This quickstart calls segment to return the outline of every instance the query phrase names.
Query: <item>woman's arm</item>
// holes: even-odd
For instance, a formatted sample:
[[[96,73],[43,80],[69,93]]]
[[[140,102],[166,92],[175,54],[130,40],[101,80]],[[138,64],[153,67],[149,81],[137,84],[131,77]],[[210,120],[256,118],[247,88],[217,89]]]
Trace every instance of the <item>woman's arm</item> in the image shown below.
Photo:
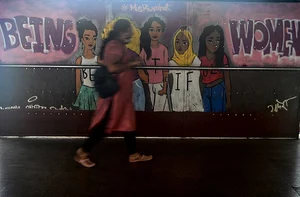
[[[231,107],[231,89],[230,72],[228,71],[224,71],[224,78],[225,82],[226,94],[227,101],[226,104],[226,109],[230,109]],[[229,67],[229,63],[228,58],[225,53],[224,55],[224,60],[223,58],[224,66],[225,67]]]
[[[110,54],[109,56],[105,57],[107,59],[104,61],[108,62],[107,64],[109,72],[114,73],[120,73],[125,71],[135,66],[141,65],[141,61],[133,61],[126,63],[118,63],[120,62],[122,57],[116,54]]]
[[[231,84],[229,71],[224,71],[225,82],[226,92],[226,96],[227,100],[226,104],[226,108],[229,109],[231,108]]]
[[[159,95],[167,94],[167,84],[169,83],[167,83],[169,71],[167,70],[163,70],[163,89],[157,93],[159,93]],[[164,65],[162,66],[168,66],[169,64],[169,58],[167,48],[165,51],[164,49],[164,54],[163,58],[164,56],[163,63]]]
[[[142,80],[143,81],[146,83],[149,83],[149,77],[146,73],[145,70],[139,69],[138,72],[139,76]],[[144,51],[145,50],[142,50],[139,56],[141,60],[142,62],[143,60],[143,65],[146,65],[145,59],[146,61],[146,55]]]
[[[103,59],[102,61],[99,55],[97,59],[97,64],[103,65],[104,63]]]
[[[78,96],[82,83],[81,80],[81,69],[76,69],[76,75],[75,73],[76,77],[76,80],[75,78],[76,84],[76,95]],[[82,59],[82,57],[78,57],[76,60],[75,64],[77,65],[81,65]]]
[[[122,63],[122,59],[126,54],[127,52],[125,46],[115,41],[110,41],[112,42],[108,43],[104,50],[104,65],[108,67],[108,71],[112,73],[120,73],[125,71],[135,66],[141,65],[141,61],[133,61]]]

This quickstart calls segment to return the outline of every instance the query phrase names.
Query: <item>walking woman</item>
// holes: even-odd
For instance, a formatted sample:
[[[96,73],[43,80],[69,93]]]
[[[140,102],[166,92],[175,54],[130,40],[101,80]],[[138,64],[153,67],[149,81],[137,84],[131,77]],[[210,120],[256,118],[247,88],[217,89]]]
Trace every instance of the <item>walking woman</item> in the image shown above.
[[[74,158],[77,162],[86,167],[92,167],[96,165],[89,158],[89,154],[94,146],[95,146],[100,139],[113,132],[122,132],[126,143],[129,155],[129,162],[133,163],[134,162],[147,161],[152,160],[152,156],[143,155],[137,152],[136,147],[136,136],[135,132],[136,128],[136,121],[134,108],[132,100],[133,92],[133,87],[132,83],[133,79],[133,73],[130,69],[135,66],[141,65],[143,61],[139,60],[129,61],[130,55],[125,45],[130,42],[132,37],[132,31],[130,22],[125,19],[120,19],[115,24],[113,29],[109,34],[109,35],[103,42],[100,54],[100,59],[102,59],[110,72],[114,73],[120,87],[120,89],[113,97],[104,99],[99,98],[97,105],[97,110],[96,110],[89,129],[90,133],[90,136],[81,147],[77,150]]]

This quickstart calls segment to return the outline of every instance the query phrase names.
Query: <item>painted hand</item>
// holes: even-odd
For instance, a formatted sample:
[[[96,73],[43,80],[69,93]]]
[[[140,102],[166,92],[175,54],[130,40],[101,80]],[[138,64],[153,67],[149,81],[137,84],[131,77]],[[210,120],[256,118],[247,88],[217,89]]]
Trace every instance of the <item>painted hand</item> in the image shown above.
[[[227,102],[226,105],[226,109],[230,109],[231,107],[231,102]]]
[[[166,88],[164,88],[157,93],[161,96],[167,93],[167,92]]]
[[[149,82],[149,77],[147,75],[146,77],[142,78],[143,82],[148,84]]]
[[[104,65],[104,60],[101,59],[99,55],[97,59],[97,64],[100,65]]]
[[[138,71],[140,78],[143,82],[148,84],[149,82],[149,76],[145,74],[146,73],[142,70],[140,70]]]

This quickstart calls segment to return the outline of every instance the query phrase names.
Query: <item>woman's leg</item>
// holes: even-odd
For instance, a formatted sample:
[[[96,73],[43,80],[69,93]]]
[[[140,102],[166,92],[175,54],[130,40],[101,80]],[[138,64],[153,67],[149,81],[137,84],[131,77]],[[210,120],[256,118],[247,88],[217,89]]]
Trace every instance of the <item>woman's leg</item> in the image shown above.
[[[204,88],[203,94],[202,96],[204,108],[204,112],[212,112],[211,99],[211,88],[205,87]]]
[[[221,83],[213,87],[212,90],[213,94],[212,95],[212,106],[213,112],[225,112],[226,110],[226,91],[224,82],[221,82]]]
[[[135,132],[124,132],[124,138],[126,145],[129,156],[130,155],[137,153],[136,146],[136,136]]]
[[[101,140],[105,137],[105,131],[104,133],[106,126],[106,121],[104,120],[97,126],[90,130],[90,134],[89,137],[84,143],[81,148],[82,148],[83,151],[87,153],[90,153],[95,145]]]
[[[133,94],[134,106],[136,111],[145,111],[145,95],[143,87],[143,85],[140,79],[138,79],[133,82]]]
[[[110,107],[109,108],[103,120],[96,126],[90,130],[90,135],[89,137],[84,143],[76,152],[74,159],[79,163],[86,167],[91,167],[95,166],[95,162],[94,164],[88,157],[93,148],[99,141],[105,137],[105,131],[107,123],[109,117]]]
[[[103,139],[104,135],[105,126],[102,125],[105,123],[101,123],[101,125],[95,127],[91,130],[89,131],[91,132],[89,137],[80,148],[76,151],[76,153],[74,157],[75,161],[76,161],[85,167],[92,167],[96,164],[89,159],[89,154],[94,146],[99,142],[99,140]]]
[[[152,160],[152,155],[143,155],[137,152],[136,145],[136,133],[134,132],[124,132],[124,138],[126,143],[127,149],[129,156],[129,162],[133,163],[135,162],[148,161]]]

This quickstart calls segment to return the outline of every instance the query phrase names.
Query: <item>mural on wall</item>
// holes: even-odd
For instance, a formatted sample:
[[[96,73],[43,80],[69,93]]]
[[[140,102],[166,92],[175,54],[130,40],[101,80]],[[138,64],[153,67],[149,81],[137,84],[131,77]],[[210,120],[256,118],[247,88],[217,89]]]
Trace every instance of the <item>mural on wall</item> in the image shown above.
[[[168,66],[172,52],[172,43],[171,38],[177,29],[186,24],[186,2],[160,2],[137,2],[133,3],[125,2],[112,2],[112,16],[126,16],[134,21],[141,28],[140,47],[140,55],[146,66]],[[169,71],[165,70],[144,70],[146,69],[137,71],[143,83],[145,98],[145,111],[173,111],[171,100],[170,89],[168,86],[168,79]]]
[[[141,51],[140,56],[141,58],[147,66],[167,66],[169,61],[168,50],[159,40],[164,32],[166,27],[165,23],[160,17],[153,16],[148,19],[145,23],[142,28],[140,41],[140,45]],[[169,109],[167,98],[167,83],[168,71],[159,69],[160,70],[143,70],[139,71],[141,79],[149,86],[148,92],[149,90],[150,99],[153,112],[154,111],[168,111]],[[149,99],[146,100],[149,101]]]
[[[159,1],[155,2],[110,2],[94,0],[85,2],[64,0],[59,2],[55,1],[39,2],[28,0],[22,1],[15,0],[0,3],[0,64],[60,64],[93,65],[102,63],[98,56],[102,40],[106,37],[116,21],[120,18],[127,18],[132,24],[134,35],[132,41],[126,46],[132,55],[132,59],[141,58],[147,66],[183,66],[208,67],[263,66],[300,66],[300,20],[298,16],[300,9],[300,4],[264,3],[220,3]],[[244,91],[243,96],[247,91],[239,87],[242,79],[237,73],[212,70],[154,70],[143,69],[133,70],[135,77],[133,84],[133,100],[136,111],[173,112],[224,112],[235,107],[237,109],[250,99],[239,100],[235,90]],[[93,77],[94,69],[33,69],[5,70],[1,67],[0,78],[11,84],[15,84],[14,88],[5,87],[4,96],[0,100],[0,109],[64,109],[95,110],[97,98],[93,83]],[[272,93],[262,104],[265,111],[276,111],[269,105],[278,99],[283,101],[286,97],[278,98]],[[263,87],[259,81],[255,90]],[[10,81],[17,80],[19,85]],[[286,103],[282,109],[288,109]],[[293,99],[289,103],[297,101]]]
[[[202,3],[198,2],[191,4],[189,13],[193,13],[191,17],[196,23],[199,29],[192,34],[198,34],[204,27],[213,22],[218,24],[223,28],[225,39],[227,46],[227,51],[231,61],[236,66],[278,66],[282,67],[289,66],[299,66],[300,62],[299,33],[299,18],[298,14],[300,10],[300,3],[223,3]],[[278,13],[280,9],[281,14]]]
[[[75,65],[96,65],[102,63],[100,59],[97,54],[95,54],[96,45],[96,41],[98,34],[98,28],[94,25],[92,21],[85,19],[80,19],[76,24],[77,29],[80,42],[80,46],[83,50],[83,53],[76,60]],[[76,69],[76,93],[77,97],[74,106],[81,110],[95,110],[98,97],[98,95],[94,87],[94,75],[95,69]]]
[[[1,45],[0,50],[0,58],[3,62],[24,64],[25,63],[50,63],[70,58],[77,49],[77,33],[75,27],[75,18],[70,9],[70,8],[64,6],[63,2],[58,3],[40,2],[29,0],[27,1],[15,1],[1,2],[0,5],[1,9],[0,18],[0,27],[1,37],[0,41]],[[15,5],[17,2],[18,6]],[[62,7],[65,9],[60,9]]]
[[[204,85],[203,94],[204,112],[222,112],[226,111],[226,108],[230,108],[230,85],[231,87],[229,73],[228,71],[212,70],[201,70],[201,81]],[[227,56],[224,52],[224,34],[222,28],[218,25],[212,25],[205,27],[203,31],[200,36],[199,41],[200,41],[199,46],[198,56],[201,61],[201,66],[206,67],[226,67],[229,65]]]
[[[170,99],[171,107],[172,111],[197,111],[202,112],[204,111],[201,91],[200,84],[200,72],[191,70],[171,70],[168,79],[169,83],[170,95]],[[185,26],[177,30],[173,38],[173,49],[174,53],[169,63],[170,66],[201,66],[201,61],[194,52],[193,47],[193,37],[190,31]]]

